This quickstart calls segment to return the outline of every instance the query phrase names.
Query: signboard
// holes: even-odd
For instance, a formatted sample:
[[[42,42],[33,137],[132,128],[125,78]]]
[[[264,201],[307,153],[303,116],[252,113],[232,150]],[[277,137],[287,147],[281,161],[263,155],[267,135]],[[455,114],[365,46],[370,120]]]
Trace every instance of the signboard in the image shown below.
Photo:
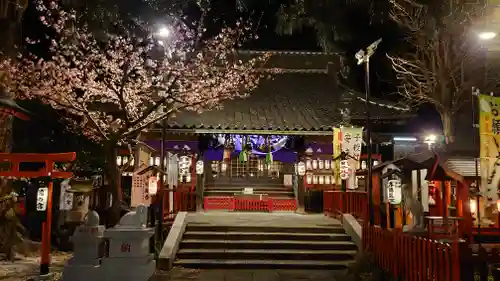
[[[59,209],[65,211],[72,210],[73,206],[74,196],[74,194],[66,191],[72,187],[69,184],[70,179],[66,179],[61,183],[60,187],[60,194]]]
[[[151,203],[151,198],[149,190],[149,184],[148,180],[150,173],[139,175],[140,170],[136,172],[135,171],[132,178],[131,207],[135,207],[141,205],[149,206]]]
[[[186,156],[181,156],[179,159],[179,173],[181,176],[185,176],[191,173],[189,173],[189,172],[191,164],[191,160],[190,157]]]
[[[500,97],[496,97],[487,95],[479,95],[479,108],[480,154],[480,174],[481,178],[479,190],[483,196],[481,198],[489,198],[479,205],[481,217],[485,218],[494,217],[496,218],[496,214],[493,214],[493,210],[497,210],[496,205],[493,209],[488,207],[497,203],[498,197],[497,190],[500,183]]]
[[[253,188],[249,188],[247,187],[243,189],[243,194],[248,195],[252,195],[253,193]]]
[[[39,187],[38,192],[37,190],[37,195],[36,210],[39,211],[44,211],[47,209],[48,195],[48,188],[46,187]]]
[[[341,160],[340,163],[340,178],[341,180],[345,180],[349,179],[350,173],[349,169],[349,165],[348,160]]]
[[[388,199],[389,203],[394,205],[399,204],[400,204],[402,200],[401,181],[399,180],[389,180],[387,184],[387,189]]]

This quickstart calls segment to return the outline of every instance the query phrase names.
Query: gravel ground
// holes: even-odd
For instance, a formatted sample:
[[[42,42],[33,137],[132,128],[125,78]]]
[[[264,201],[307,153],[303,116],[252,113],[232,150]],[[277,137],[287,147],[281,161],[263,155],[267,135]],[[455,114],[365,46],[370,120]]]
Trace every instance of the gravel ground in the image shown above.
[[[40,257],[34,256],[36,257],[21,257],[17,258],[15,262],[5,261],[0,261],[0,281],[19,281],[36,280],[39,272],[40,261]],[[71,256],[71,253],[56,252],[51,254],[51,272],[53,273],[52,280],[59,280],[65,263]]]

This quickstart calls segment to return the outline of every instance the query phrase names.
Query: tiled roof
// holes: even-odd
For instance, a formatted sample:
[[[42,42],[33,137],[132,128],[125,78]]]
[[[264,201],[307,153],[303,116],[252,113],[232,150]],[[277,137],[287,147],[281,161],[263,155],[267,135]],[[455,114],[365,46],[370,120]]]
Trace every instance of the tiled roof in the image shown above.
[[[324,73],[314,73],[297,71],[280,74],[271,80],[263,81],[258,88],[246,99],[229,100],[223,103],[223,109],[206,111],[199,114],[192,112],[183,112],[179,113],[168,121],[169,128],[191,129],[250,130],[301,130],[314,131],[331,130],[332,126],[338,125],[342,121],[341,110],[348,108],[353,121],[365,118],[365,104],[362,96],[337,88],[335,77],[325,71]],[[371,114],[373,119],[391,119],[395,120],[409,115],[404,109],[389,103],[385,103],[378,100],[371,104]]]

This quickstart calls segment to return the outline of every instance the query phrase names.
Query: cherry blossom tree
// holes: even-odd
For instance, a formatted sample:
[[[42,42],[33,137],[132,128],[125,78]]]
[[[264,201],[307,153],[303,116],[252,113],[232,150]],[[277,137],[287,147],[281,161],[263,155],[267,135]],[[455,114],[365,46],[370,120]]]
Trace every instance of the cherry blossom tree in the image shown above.
[[[0,67],[8,70],[10,80],[9,87],[19,98],[38,99],[58,110],[65,110],[75,127],[83,128],[86,135],[103,144],[105,148],[110,187],[109,191],[113,197],[111,224],[116,223],[119,217],[119,189],[117,185],[119,173],[116,161],[116,148],[121,145],[130,145],[142,131],[158,121],[170,118],[177,112],[184,110],[200,111],[218,107],[223,100],[244,97],[256,87],[261,79],[266,78],[268,74],[259,70],[259,65],[268,59],[268,55],[242,60],[238,58],[236,50],[246,40],[253,36],[252,25],[248,23],[223,28],[215,36],[208,36],[202,20],[189,27],[182,22],[174,22],[170,27],[170,36],[161,42],[150,31],[140,35],[124,35],[108,34],[105,39],[96,37],[81,23],[74,24],[75,15],[65,11],[54,2],[46,5],[39,1],[37,7],[41,14],[40,20],[55,31],[58,37],[51,42],[51,59],[45,59],[25,55],[21,61],[7,60]],[[28,39],[29,43],[35,44],[39,42]]]

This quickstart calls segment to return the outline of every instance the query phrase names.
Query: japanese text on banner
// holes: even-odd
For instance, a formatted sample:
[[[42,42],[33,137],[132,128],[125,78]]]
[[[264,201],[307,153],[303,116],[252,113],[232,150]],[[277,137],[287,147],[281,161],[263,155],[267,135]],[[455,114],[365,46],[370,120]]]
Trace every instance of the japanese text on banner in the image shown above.
[[[486,95],[479,95],[479,106],[480,116],[479,120],[480,142],[480,162],[481,180],[480,189],[484,202],[479,205],[483,206],[484,210],[480,210],[483,219],[487,224],[487,220],[492,220],[496,221],[496,217],[488,206],[496,204],[498,197],[498,187],[500,183],[500,98]]]

